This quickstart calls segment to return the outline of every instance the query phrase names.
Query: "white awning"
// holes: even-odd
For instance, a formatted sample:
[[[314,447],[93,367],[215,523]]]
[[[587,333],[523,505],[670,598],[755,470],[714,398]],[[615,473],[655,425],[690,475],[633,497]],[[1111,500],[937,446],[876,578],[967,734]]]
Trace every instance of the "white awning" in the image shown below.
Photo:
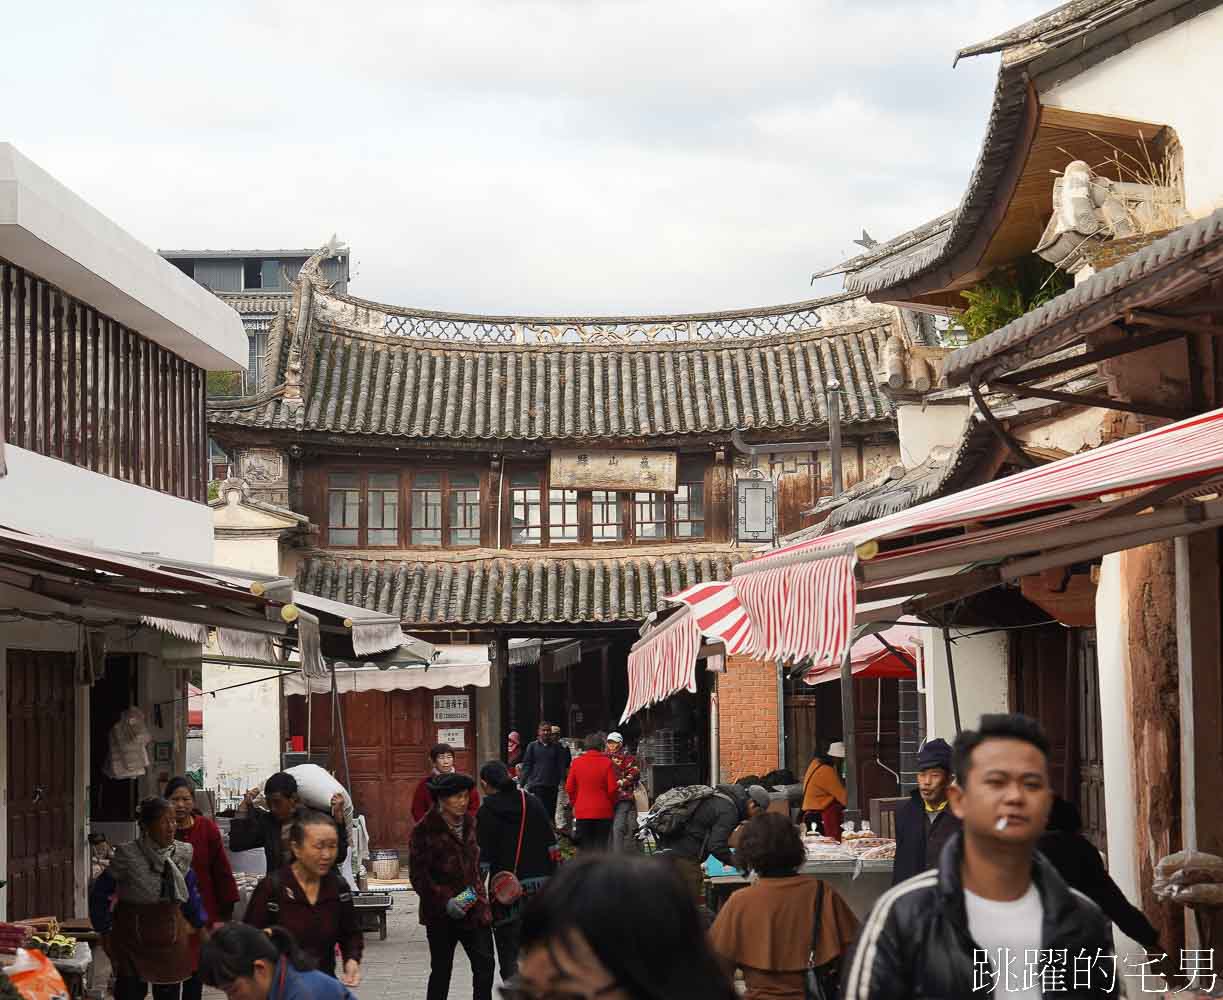
[[[469,686],[486,687],[490,685],[490,664],[487,645],[435,645],[439,657],[429,666],[414,666],[380,669],[375,666],[336,667],[336,688],[339,693],[425,689],[460,688]],[[299,673],[284,677],[284,694],[289,695],[305,695],[305,680]],[[330,675],[311,679],[311,691],[317,695],[331,691]]]

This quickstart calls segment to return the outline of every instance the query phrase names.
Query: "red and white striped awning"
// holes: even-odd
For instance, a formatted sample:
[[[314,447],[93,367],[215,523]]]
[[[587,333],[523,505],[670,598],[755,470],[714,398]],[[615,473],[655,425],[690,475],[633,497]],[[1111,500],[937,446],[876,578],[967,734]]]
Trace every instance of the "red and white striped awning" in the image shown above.
[[[1071,532],[1096,524],[1090,535],[1097,549],[1114,551],[1134,545],[1144,523],[1170,537],[1223,524],[1223,500],[1170,510],[1177,497],[1223,481],[1223,410],[1217,410],[808,541],[775,549],[734,568],[731,582],[696,586],[669,599],[685,604],[687,609],[664,622],[637,644],[629,659],[630,696],[624,717],[679,690],[695,690],[695,661],[703,636],[727,642],[728,650],[761,659],[789,661],[811,657],[815,671],[839,663],[852,640],[857,617],[859,577],[902,581],[911,576],[899,568],[914,563],[903,556],[941,558],[943,568],[971,561],[992,544],[1009,555],[1021,550],[1074,554]],[[1137,517],[1128,496],[1166,486],[1149,500],[1155,512]]]
[[[1111,505],[1098,503],[1102,497],[1174,483],[1203,483],[1223,476],[1223,410],[1217,410],[1158,429],[805,542],[779,548],[734,568],[732,582],[753,624],[751,654],[762,658],[786,660],[811,657],[816,665],[839,662],[853,631],[857,601],[856,569],[860,561],[883,561],[939,548],[964,548],[967,543],[1025,534],[1032,536],[1032,549],[1046,549],[1057,545],[1056,527],[1107,514]],[[1075,503],[1086,506],[1035,523],[989,524]],[[983,523],[987,529],[933,540],[922,536]],[[910,544],[880,552],[880,542],[911,537]]]
[[[684,690],[696,692],[696,664],[699,650],[705,641],[721,642],[729,656],[743,651],[751,644],[751,623],[730,582],[712,582],[694,585],[666,599],[682,605],[683,609],[657,626],[651,634],[635,645],[628,658],[628,697],[621,723],[638,711]]]

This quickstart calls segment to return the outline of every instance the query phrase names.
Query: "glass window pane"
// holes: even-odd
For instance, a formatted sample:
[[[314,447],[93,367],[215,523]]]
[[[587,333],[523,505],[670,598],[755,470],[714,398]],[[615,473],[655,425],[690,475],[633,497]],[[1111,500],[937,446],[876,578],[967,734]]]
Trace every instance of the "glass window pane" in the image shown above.
[[[704,536],[704,484],[698,483],[679,483],[674,499],[675,537],[680,538],[699,538]]]
[[[452,488],[450,494],[450,545],[455,546],[478,546],[480,542],[480,495],[478,489],[453,489],[454,476],[452,478]]]
[[[423,546],[440,546],[442,542],[442,495],[440,487],[440,474],[432,473],[419,473],[414,479],[411,501],[411,544]]]
[[[368,545],[398,545],[398,505],[399,495],[397,490],[371,490],[369,494],[368,507]]]
[[[369,490],[387,490],[398,491],[399,487],[399,478],[397,473],[380,473],[368,475],[368,485]]]
[[[510,493],[511,499],[511,544],[516,545],[540,545],[542,541],[542,504],[541,499],[542,491],[538,489],[512,489]]]
[[[356,545],[358,542],[358,533],[356,529],[340,529],[330,528],[328,531],[328,540],[331,545]]]
[[[330,489],[353,489],[358,488],[360,484],[358,475],[350,473],[334,473],[329,475],[328,484]]]
[[[592,538],[594,542],[607,541],[618,541],[621,537],[619,493],[604,491],[593,491],[592,496]]]
[[[398,533],[397,529],[370,529],[368,532],[368,544],[372,546],[393,546],[398,544]]]
[[[512,470],[510,476],[510,483],[511,487],[540,487],[541,473],[536,470],[520,470]]]
[[[577,542],[578,538],[578,492],[573,490],[549,490],[549,539],[551,543]]]
[[[637,539],[666,539],[666,507],[664,494],[652,493],[634,493],[634,522]]]
[[[450,473],[450,485],[451,489],[467,489],[479,487],[479,473],[457,472]]]

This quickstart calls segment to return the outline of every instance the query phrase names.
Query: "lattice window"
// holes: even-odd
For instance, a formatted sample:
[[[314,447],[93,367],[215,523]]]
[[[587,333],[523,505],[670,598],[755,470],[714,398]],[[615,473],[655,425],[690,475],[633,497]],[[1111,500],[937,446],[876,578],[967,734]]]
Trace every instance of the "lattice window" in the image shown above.
[[[543,534],[542,476],[538,472],[518,471],[511,475],[510,492],[511,541],[513,545],[542,545],[544,541]]]
[[[367,544],[373,546],[397,546],[399,539],[399,477],[397,473],[369,474],[368,481],[368,511]]]
[[[341,473],[328,476],[328,512],[327,531],[328,543],[332,545],[357,545],[359,541],[360,521],[360,474]]]
[[[450,545],[454,547],[479,546],[481,538],[480,498],[479,477],[477,473],[450,473],[449,480]]]
[[[579,539],[579,491],[571,490],[549,489],[549,540],[551,544],[577,543]]]
[[[665,540],[667,536],[667,506],[665,494],[638,492],[633,494],[633,505],[634,515],[633,520],[636,540]]]
[[[591,506],[592,539],[595,543],[621,541],[623,534],[620,493],[605,491],[592,491],[591,496]]]
[[[441,546],[443,537],[442,514],[442,474],[433,472],[419,472],[414,475],[411,493],[411,544],[421,546]]]
[[[677,483],[677,490],[673,499],[673,522],[674,534],[677,539],[696,539],[705,537],[705,489],[703,479],[699,481]]]

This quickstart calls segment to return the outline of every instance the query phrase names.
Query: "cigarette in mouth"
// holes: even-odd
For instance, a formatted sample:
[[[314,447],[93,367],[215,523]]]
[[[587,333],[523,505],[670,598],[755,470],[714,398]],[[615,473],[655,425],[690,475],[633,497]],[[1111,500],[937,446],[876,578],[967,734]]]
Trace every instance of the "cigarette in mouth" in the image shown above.
[[[1008,818],[1004,816],[999,818],[995,825],[996,831],[1001,831],[1005,829],[1008,823]]]

